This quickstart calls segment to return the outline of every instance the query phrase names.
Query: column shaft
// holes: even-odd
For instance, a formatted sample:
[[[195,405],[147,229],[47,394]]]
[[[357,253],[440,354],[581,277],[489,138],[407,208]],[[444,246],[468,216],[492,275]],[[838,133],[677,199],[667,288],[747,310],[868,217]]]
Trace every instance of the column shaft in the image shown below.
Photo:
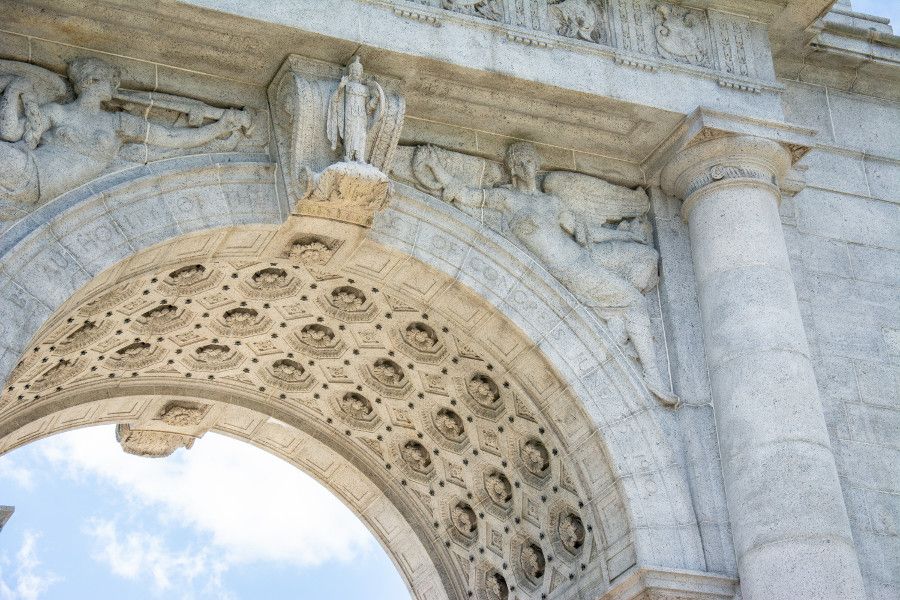
[[[683,191],[703,323],[704,339],[719,437],[721,460],[744,600],[863,600],[865,594],[801,318],[778,211],[779,191],[773,183],[786,167],[786,153],[777,144],[756,138],[707,142],[689,150],[687,176],[675,188]]]

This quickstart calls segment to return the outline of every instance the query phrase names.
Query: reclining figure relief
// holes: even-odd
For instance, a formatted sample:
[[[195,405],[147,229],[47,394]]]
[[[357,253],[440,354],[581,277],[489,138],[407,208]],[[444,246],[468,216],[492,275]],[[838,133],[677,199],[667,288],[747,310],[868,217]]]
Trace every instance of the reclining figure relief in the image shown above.
[[[550,273],[605,322],[621,348],[641,365],[648,390],[664,405],[678,405],[678,400],[665,383],[657,364],[649,307],[645,294],[657,286],[658,280],[658,253],[652,245],[652,230],[647,218],[649,198],[643,190],[614,185],[591,176],[563,171],[548,172],[539,184],[541,160],[534,144],[519,142],[509,145],[506,155],[505,173],[496,165],[482,159],[428,146],[419,146],[412,150],[408,175],[419,188],[434,194],[485,222],[536,257]],[[404,177],[402,166],[394,174]]]
[[[245,110],[215,108],[195,100],[159,93],[119,90],[120,73],[117,68],[97,58],[78,58],[68,65],[68,79],[41,67],[16,61],[0,60],[0,221],[15,220],[62,193],[100,176],[118,164],[141,163],[185,153],[187,149],[210,152],[232,151],[247,138],[252,126],[251,114]]]

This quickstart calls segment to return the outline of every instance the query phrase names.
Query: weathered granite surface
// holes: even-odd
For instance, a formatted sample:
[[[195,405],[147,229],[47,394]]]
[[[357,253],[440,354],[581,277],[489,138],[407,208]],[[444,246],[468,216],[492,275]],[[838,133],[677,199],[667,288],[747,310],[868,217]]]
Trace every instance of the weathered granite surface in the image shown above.
[[[632,0],[379,0],[277,1],[187,0],[144,3],[0,0],[0,372],[7,383],[0,400],[0,453],[59,431],[101,422],[115,423],[123,451],[153,458],[188,449],[212,429],[246,440],[312,473],[353,509],[383,541],[416,598],[793,599],[896,599],[900,592],[900,110],[896,103],[897,39],[883,20],[855,13],[849,3],[718,0],[701,5]]]

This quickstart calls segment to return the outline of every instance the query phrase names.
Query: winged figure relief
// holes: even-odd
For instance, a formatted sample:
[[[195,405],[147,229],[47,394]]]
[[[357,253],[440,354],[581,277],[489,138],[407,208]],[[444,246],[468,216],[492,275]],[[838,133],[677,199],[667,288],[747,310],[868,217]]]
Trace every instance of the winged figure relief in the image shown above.
[[[195,100],[164,94],[119,89],[120,74],[117,68],[97,58],[79,58],[68,64],[68,79],[35,65],[0,59],[0,221],[19,219],[39,205],[76,186],[96,178],[118,162],[145,162],[178,153],[182,150],[202,148],[207,151],[231,151],[252,129],[252,115],[246,110],[216,108]]]
[[[554,171],[540,177],[541,159],[533,143],[518,142],[508,146],[504,168],[482,159],[429,146],[419,146],[406,155],[410,167],[395,167],[395,176],[411,179],[414,184],[477,217],[488,216],[484,221],[533,255],[584,304],[604,320],[622,348],[642,366],[647,387],[664,405],[676,405],[678,401],[665,384],[657,363],[648,303],[644,295],[658,284],[658,254],[651,244],[651,228],[647,218],[649,198],[643,190],[614,185],[597,178],[577,173]]]
[[[329,103],[326,122],[327,136],[332,145],[332,150],[336,150],[339,143],[343,143],[345,162],[368,162],[368,139],[370,131],[384,128],[386,124],[385,111],[387,104],[385,91],[379,83],[373,79],[366,81],[363,75],[363,67],[358,56],[347,68],[347,74],[343,76]],[[379,131],[375,131],[375,139],[379,137]],[[373,122],[370,127],[370,116]]]

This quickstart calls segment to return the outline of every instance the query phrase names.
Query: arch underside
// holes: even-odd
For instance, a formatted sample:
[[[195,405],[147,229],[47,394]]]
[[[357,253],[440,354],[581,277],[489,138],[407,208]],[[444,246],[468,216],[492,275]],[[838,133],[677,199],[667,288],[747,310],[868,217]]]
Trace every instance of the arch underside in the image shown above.
[[[570,597],[574,587],[596,593],[608,586],[603,556],[607,544],[597,511],[618,497],[607,472],[604,487],[592,489],[572,457],[588,430],[583,412],[553,413],[547,405],[577,410],[570,393],[518,329],[465,287],[403,254],[369,242],[338,273],[327,270],[327,248],[301,258],[289,254],[275,227],[251,227],[192,235],[142,253],[73,297],[46,325],[10,378],[0,410],[2,451],[63,425],[74,414],[89,415],[100,397],[122,408],[110,417],[136,431],[192,438],[209,427],[261,443],[303,432],[337,455],[398,508],[418,542],[389,537],[360,494],[340,493],[382,539],[418,597],[434,597],[435,570],[448,597],[490,597],[490,578],[498,576],[522,598]],[[334,487],[308,446],[278,452],[295,463],[303,453],[305,470]],[[174,424],[165,416],[175,408],[197,411],[196,423]],[[271,417],[270,421],[234,416],[236,408]],[[253,437],[252,423],[267,434]],[[423,576],[424,562],[431,562],[433,571]]]
[[[90,185],[104,193],[62,199],[43,208],[55,240],[42,242],[46,227],[4,238],[7,264],[22,264],[15,283],[53,310],[21,357],[0,400],[0,453],[63,429],[109,421],[186,440],[211,429],[245,439],[300,466],[338,494],[370,527],[394,559],[417,598],[494,597],[498,574],[513,598],[596,597],[637,564],[702,570],[702,554],[685,484],[635,375],[602,328],[521,251],[421,194],[399,186],[391,209],[378,219],[367,241],[339,261],[341,237],[323,235],[324,247],[282,225],[244,225],[260,205],[278,221],[271,166],[244,158],[230,163],[172,161],[170,173],[160,167]],[[142,216],[154,211],[176,216],[186,188],[201,212],[166,227]],[[58,244],[92,278],[82,287],[66,269],[46,269]],[[165,423],[172,408],[196,412],[198,423],[188,426]],[[135,230],[123,244],[97,238],[104,224],[118,231]],[[29,339],[35,329],[33,319],[24,319],[3,337]],[[393,531],[377,520],[387,514],[400,515]],[[334,470],[323,469],[316,457],[327,454]],[[474,531],[458,524],[474,514]],[[342,488],[347,473],[358,488]],[[509,482],[509,500],[496,490]]]

